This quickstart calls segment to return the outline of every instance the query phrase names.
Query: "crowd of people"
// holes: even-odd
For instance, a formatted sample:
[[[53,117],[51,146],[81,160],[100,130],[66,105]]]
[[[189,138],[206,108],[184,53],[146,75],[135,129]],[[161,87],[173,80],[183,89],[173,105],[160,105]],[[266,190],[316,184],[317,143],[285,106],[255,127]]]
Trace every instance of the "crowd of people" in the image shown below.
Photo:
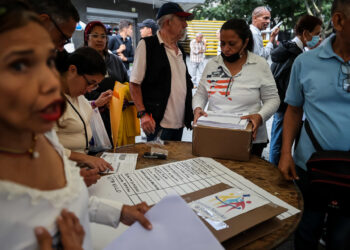
[[[109,27],[97,20],[87,24],[84,33],[84,46],[69,54],[64,49],[72,35],[79,20],[78,12],[70,0],[0,0],[0,126],[1,130],[0,145],[0,242],[3,249],[92,249],[89,221],[117,227],[120,221],[128,226],[138,220],[149,231],[153,227],[144,215],[150,209],[145,202],[130,207],[115,201],[89,196],[87,187],[97,182],[101,172],[113,168],[109,163],[89,153],[89,146],[92,136],[90,121],[93,109],[99,108],[109,138],[112,142],[109,107],[116,81],[129,84],[132,101],[124,103],[123,109],[133,104],[148,142],[156,139],[181,141],[184,127],[192,128],[200,116],[207,116],[206,110],[230,113],[247,113],[242,118],[251,121],[253,131],[252,154],[260,156],[269,141],[265,121],[274,116],[271,138],[270,161],[278,167],[283,177],[299,186],[304,199],[304,209],[301,221],[295,233],[295,249],[316,249],[325,227],[327,249],[350,249],[350,219],[347,214],[334,213],[316,205],[306,165],[310,157],[316,150],[305,128],[307,122],[323,150],[350,151],[350,133],[347,127],[350,117],[347,107],[350,103],[350,0],[334,0],[331,13],[334,32],[324,40],[320,39],[322,20],[309,15],[301,16],[295,27],[295,38],[275,44],[278,28],[272,31],[268,44],[264,48],[261,33],[270,23],[271,14],[268,8],[260,6],[252,11],[252,25],[241,19],[231,19],[225,22],[219,31],[220,53],[203,65],[206,41],[200,32],[191,43],[192,78],[186,64],[186,54],[178,42],[184,37],[188,21],[194,15],[183,10],[179,4],[171,2],[163,4],[157,13],[156,20],[147,19],[138,25],[142,37],[134,53],[132,40],[133,24],[125,20],[120,21],[118,35],[110,35]],[[271,67],[266,61],[271,57]],[[78,165],[88,166],[79,169]],[[192,91],[196,85],[194,97]]]

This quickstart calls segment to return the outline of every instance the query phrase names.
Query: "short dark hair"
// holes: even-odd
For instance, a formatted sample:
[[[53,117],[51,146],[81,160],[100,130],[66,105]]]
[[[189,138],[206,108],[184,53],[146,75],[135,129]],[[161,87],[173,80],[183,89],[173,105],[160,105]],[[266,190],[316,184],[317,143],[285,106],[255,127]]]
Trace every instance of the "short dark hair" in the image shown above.
[[[106,75],[106,66],[105,62],[102,57],[95,49],[88,47],[82,47],[70,54],[66,51],[58,52],[56,59],[56,67],[58,71],[62,74],[68,71],[70,65],[75,65],[77,68],[77,73],[80,75],[88,74],[86,75],[95,75],[99,74]]]
[[[133,24],[129,21],[127,20],[121,20],[119,24],[119,29],[120,31],[124,29],[125,28],[127,28],[131,25]]]
[[[322,20],[317,17],[309,15],[305,15],[299,18],[295,27],[295,33],[298,35],[302,35],[305,30],[312,32],[315,28],[318,25],[322,26],[323,23]]]
[[[30,7],[24,1],[18,0],[0,0],[0,33],[2,33],[14,29],[22,27],[26,25],[30,22],[35,22],[42,26],[42,24],[39,18],[35,13],[31,11]]]
[[[56,22],[61,23],[68,21],[72,18],[75,22],[79,22],[80,19],[79,14],[77,10],[71,2],[70,0],[28,0],[34,11],[38,13],[39,15],[42,14],[46,14],[53,18]]]
[[[223,24],[220,30],[220,31],[225,30],[231,30],[235,31],[242,40],[243,42],[244,43],[247,38],[249,39],[246,49],[249,51],[253,51],[253,47],[254,43],[252,34],[249,26],[244,19],[235,19],[235,18],[227,21]]]

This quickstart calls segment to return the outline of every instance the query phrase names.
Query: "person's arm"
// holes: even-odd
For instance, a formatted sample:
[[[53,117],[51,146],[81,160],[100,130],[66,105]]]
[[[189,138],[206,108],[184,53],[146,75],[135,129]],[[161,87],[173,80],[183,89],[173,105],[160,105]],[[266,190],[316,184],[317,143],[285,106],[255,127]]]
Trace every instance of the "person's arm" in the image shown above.
[[[141,85],[131,82],[130,85],[130,93],[136,107],[137,111],[142,111],[146,110],[143,101],[142,93],[141,89]],[[141,119],[141,126],[143,130],[144,130],[146,134],[150,134],[154,133],[156,124],[154,120],[151,116],[151,114],[146,113]]]
[[[192,106],[194,113],[194,117],[193,124],[195,125],[197,122],[198,118],[202,116],[202,115],[207,116],[207,113],[203,110],[205,107],[208,101],[208,93],[207,89],[209,88],[206,76],[207,76],[210,70],[209,70],[212,64],[212,62],[208,62],[206,66],[203,71],[202,76],[200,81],[196,92],[192,100]]]
[[[303,67],[301,63],[302,59],[300,56],[294,62],[291,73],[289,84],[286,95],[285,101],[288,105],[284,118],[283,126],[282,143],[281,155],[278,167],[283,176],[287,180],[291,180],[298,179],[295,168],[294,160],[293,160],[291,151],[293,143],[300,129],[302,122],[304,99],[304,94],[302,84],[299,78],[301,74]]]
[[[142,226],[148,230],[152,229],[152,225],[144,215],[149,209],[149,206],[144,202],[133,206],[125,205],[116,201],[99,198],[95,196],[91,196],[89,199],[89,216],[91,222],[95,222],[101,224],[108,225],[116,228],[120,221],[126,225],[132,225],[135,221],[139,221]]]
[[[283,128],[282,143],[281,156],[278,167],[283,176],[286,180],[290,180],[299,179],[296,173],[294,161],[292,157],[292,146],[297,135],[300,129],[302,123],[303,109],[300,107],[295,107],[288,104],[287,110],[284,117]]]

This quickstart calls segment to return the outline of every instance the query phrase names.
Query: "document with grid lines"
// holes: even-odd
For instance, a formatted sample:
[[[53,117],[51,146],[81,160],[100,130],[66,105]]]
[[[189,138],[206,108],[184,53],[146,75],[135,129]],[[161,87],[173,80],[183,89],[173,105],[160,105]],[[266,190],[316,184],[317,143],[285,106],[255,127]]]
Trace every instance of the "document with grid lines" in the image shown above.
[[[285,219],[295,214],[300,212],[299,210],[266,191],[248,180],[242,176],[234,172],[211,158],[200,157],[188,160],[175,162],[167,164],[136,170],[132,173],[114,174],[103,177],[94,185],[89,188],[90,195],[95,195],[101,197],[119,201],[130,205],[139,203],[143,201],[150,205],[155,204],[168,194],[176,193],[182,195],[189,193],[221,183],[227,184],[234,188],[242,190],[285,208],[289,210],[277,217],[280,219]]]

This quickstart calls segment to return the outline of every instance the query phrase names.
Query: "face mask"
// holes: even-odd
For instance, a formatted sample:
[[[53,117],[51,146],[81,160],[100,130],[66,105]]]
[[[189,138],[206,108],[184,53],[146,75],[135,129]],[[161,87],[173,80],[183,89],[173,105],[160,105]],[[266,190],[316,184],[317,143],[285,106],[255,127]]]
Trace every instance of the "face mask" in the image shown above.
[[[313,36],[311,41],[307,41],[306,43],[307,47],[311,48],[315,47],[318,43],[320,39],[320,36]]]
[[[236,61],[240,58],[240,54],[239,53],[235,53],[235,54],[229,56],[225,56],[223,52],[221,52],[221,55],[224,60],[231,63]]]

